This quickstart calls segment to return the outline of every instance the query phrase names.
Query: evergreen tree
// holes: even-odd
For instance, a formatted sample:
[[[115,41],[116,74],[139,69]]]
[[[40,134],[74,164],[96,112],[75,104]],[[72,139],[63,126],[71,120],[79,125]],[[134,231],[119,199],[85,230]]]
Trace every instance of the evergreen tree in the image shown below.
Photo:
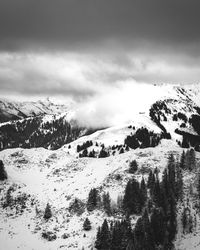
[[[180,164],[180,168],[184,170],[185,168],[186,170],[185,161],[185,151],[183,151],[181,155]]]
[[[92,211],[97,207],[98,199],[98,192],[96,188],[92,188],[89,193],[87,204],[86,207],[87,205],[87,209],[88,211]]]
[[[158,179],[157,179],[155,183],[153,188],[152,195],[153,200],[157,205],[159,208],[161,205],[161,196],[160,183]]]
[[[0,181],[2,181],[6,179],[7,179],[7,174],[5,170],[4,165],[2,160],[0,160]]]
[[[102,146],[102,148],[99,154],[99,158],[104,158],[109,156],[109,154]]]
[[[176,194],[177,200],[178,200],[182,201],[183,197],[183,179],[182,170],[178,164],[177,163],[176,170]]]
[[[134,174],[138,169],[138,164],[136,160],[134,160],[130,162],[129,167],[129,173]]]
[[[145,249],[152,250],[156,249],[155,248],[153,236],[151,226],[149,219],[149,216],[147,210],[146,208],[142,217],[144,230],[145,234]]]
[[[151,169],[148,177],[147,186],[147,187],[151,189],[149,190],[153,190],[153,189],[155,182],[155,176],[152,171]]]
[[[110,250],[120,250],[121,241],[122,237],[122,234],[120,226],[119,227],[120,222],[116,222],[113,226],[112,230],[111,231],[111,239]]]
[[[169,242],[171,242],[175,239],[176,231],[177,224],[176,217],[176,206],[175,201],[172,196],[169,203],[170,203],[169,217],[167,229],[168,231]]]
[[[87,231],[91,230],[91,223],[88,218],[86,218],[83,224],[83,229]]]
[[[193,148],[189,150],[188,149],[185,155],[185,160],[186,170],[187,168],[190,172],[191,171],[196,169],[196,158],[195,151]]]
[[[153,238],[156,245],[162,245],[164,242],[165,235],[166,229],[166,225],[165,221],[166,221],[164,213],[162,210],[163,209],[155,208],[154,209],[152,213],[150,223],[153,235]]]
[[[134,232],[135,244],[135,248],[138,250],[142,250],[146,249],[146,239],[145,234],[143,221],[141,216],[137,221],[135,227]]]
[[[144,201],[142,198],[143,198],[143,194],[142,194],[140,186],[138,182],[134,178],[128,182],[126,186],[125,193],[123,201],[123,207],[127,215],[134,214],[134,213],[138,214],[141,212]]]
[[[196,154],[194,149],[192,147],[189,152],[190,162],[190,169],[189,170],[191,171],[196,169]]]
[[[121,240],[120,249],[122,250],[126,250],[126,248],[130,239],[132,235],[131,227],[130,222],[129,220],[125,220],[120,223]]]
[[[175,193],[175,187],[176,175],[175,168],[176,164],[175,163],[175,159],[173,155],[174,154],[170,154],[169,158],[168,159],[168,163],[167,167],[168,171],[168,176],[169,186],[173,193]]]
[[[141,194],[141,202],[142,208],[145,204],[147,199],[147,189],[146,184],[144,178],[142,178],[140,186]]]
[[[101,229],[99,226],[98,229],[95,243],[95,248],[97,249],[101,249]]]
[[[132,196],[132,184],[130,180],[129,180],[127,184],[125,189],[125,193],[123,201],[123,207],[127,214],[130,215],[132,211],[131,207],[133,207]]]
[[[110,197],[109,192],[105,193],[103,195],[103,205],[104,209],[108,216],[112,215],[111,214],[111,201]]]
[[[98,230],[97,237],[97,241],[95,243],[95,247],[98,249],[104,250],[108,250],[110,247],[110,233],[108,225],[107,220],[105,219],[102,226],[100,230]]]
[[[51,207],[50,207],[49,203],[47,203],[44,214],[44,218],[48,220],[49,219],[52,217]]]

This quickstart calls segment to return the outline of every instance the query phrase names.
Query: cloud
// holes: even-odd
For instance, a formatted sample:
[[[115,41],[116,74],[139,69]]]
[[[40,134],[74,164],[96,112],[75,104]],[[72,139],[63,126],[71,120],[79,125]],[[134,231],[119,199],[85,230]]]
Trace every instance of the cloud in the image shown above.
[[[146,42],[150,44],[182,49],[182,53],[187,46],[198,48],[200,37],[198,25],[200,22],[199,10],[200,4],[199,0],[166,0],[153,0],[149,1],[143,0],[128,0],[124,1],[118,0],[87,0],[83,1],[77,0],[42,0],[38,1],[30,0],[20,0],[16,1],[10,0],[0,0],[0,48],[3,50],[22,50],[27,49],[31,50],[41,49],[45,50],[50,49],[78,50],[82,51],[84,49],[89,50],[102,47],[112,49],[114,43],[118,47],[130,47],[133,49],[141,46],[141,42]]]
[[[122,89],[127,80],[150,83],[164,82],[175,83],[194,83],[199,81],[200,66],[200,34],[197,25],[200,21],[199,9],[200,5],[199,0],[154,0],[150,1],[142,0],[87,0],[83,1],[77,0],[42,0],[38,1],[32,0],[0,0],[0,88],[1,94],[9,95],[14,94],[29,96],[62,95],[80,101],[118,89]]]
[[[197,83],[199,80],[200,70],[199,66],[200,62],[199,58],[192,59],[182,55],[168,55],[149,53],[135,53],[130,51],[129,53],[107,54],[90,53],[82,54],[72,52],[42,53],[26,53],[18,52],[0,53],[0,86],[1,94],[12,94],[16,93],[20,95],[29,96],[58,96],[69,97],[77,101],[86,100],[92,96],[96,96],[111,92],[117,89],[123,89],[123,85],[125,85],[127,80],[150,83]]]
[[[82,105],[77,105],[76,111],[73,118],[74,118],[78,121],[80,125],[98,128],[103,127],[118,126],[122,124],[129,123],[134,123],[134,121],[141,122],[141,112],[148,115],[150,106],[156,101],[164,97],[171,98],[172,89],[170,85],[165,87],[156,86],[141,82],[141,84],[134,80],[130,79],[120,84],[121,88],[113,88],[111,92],[101,93],[103,94],[98,95],[98,98],[94,97],[90,97],[87,101],[82,103]],[[144,116],[142,116],[142,124],[144,121]]]

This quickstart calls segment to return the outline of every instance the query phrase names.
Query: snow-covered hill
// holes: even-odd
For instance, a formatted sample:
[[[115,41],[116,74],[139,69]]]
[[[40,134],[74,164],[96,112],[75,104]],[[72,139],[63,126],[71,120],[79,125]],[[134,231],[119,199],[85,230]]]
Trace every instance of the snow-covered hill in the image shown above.
[[[2,196],[1,205],[6,198],[6,191],[11,187],[11,196],[15,198],[20,197],[25,197],[25,206],[17,209],[17,205],[6,208],[1,207],[0,220],[1,225],[0,230],[1,250],[5,249],[12,250],[19,249],[23,250],[36,249],[50,250],[57,249],[91,249],[94,243],[98,226],[100,226],[105,218],[111,221],[114,217],[109,217],[100,209],[89,213],[85,208],[81,215],[74,214],[69,211],[70,204],[77,198],[86,203],[89,192],[91,188],[97,188],[101,194],[108,191],[110,194],[113,206],[117,203],[117,198],[121,195],[123,195],[127,181],[133,177],[128,171],[130,161],[137,160],[139,167],[138,171],[133,176],[140,181],[143,175],[146,180],[150,169],[154,169],[157,167],[161,175],[166,165],[169,154],[172,153],[179,158],[182,150],[175,142],[168,140],[163,140],[161,144],[155,148],[151,148],[131,150],[126,153],[99,159],[93,158],[84,158],[78,159],[74,156],[69,154],[64,148],[52,152],[43,148],[31,149],[8,149],[0,152],[0,158],[4,161],[6,170],[8,174],[8,180],[3,182],[0,187]],[[48,222],[43,218],[44,212],[47,202],[51,205],[53,216]],[[56,236],[56,240],[49,242],[42,238],[42,233],[50,231]],[[88,232],[83,230],[83,221],[87,216],[92,223],[92,230]],[[186,240],[179,235],[179,239],[177,239],[177,246],[183,244],[188,244]],[[200,160],[200,154],[197,152],[197,159]],[[200,240],[197,241],[196,245],[200,244]],[[176,248],[179,249],[188,249],[186,248]],[[63,235],[67,235],[66,239]],[[192,250],[197,248],[193,247]]]
[[[200,87],[191,85],[186,87],[164,86],[155,86],[151,85],[149,95],[157,94],[145,108],[141,105],[136,113],[130,115],[130,119],[125,123],[116,125],[108,128],[93,131],[86,127],[80,127],[76,114],[70,115],[70,119],[66,114],[41,116],[37,129],[32,125],[36,122],[36,117],[27,118],[1,125],[0,130],[2,138],[6,135],[11,139],[10,129],[13,125],[15,129],[13,140],[16,140],[16,135],[32,129],[35,137],[23,140],[32,145],[27,149],[23,148],[23,141],[17,144],[13,143],[12,148],[3,149],[0,153],[0,158],[3,162],[9,179],[0,182],[0,242],[4,242],[0,246],[0,250],[13,250],[18,249],[23,250],[88,249],[94,249],[94,245],[98,228],[105,218],[109,221],[122,219],[124,213],[118,212],[119,200],[123,197],[128,180],[134,178],[141,181],[142,177],[147,181],[150,170],[158,169],[158,177],[161,179],[169,157],[171,153],[179,160],[184,148],[192,146],[196,149],[197,168],[193,171],[183,170],[184,186],[184,197],[183,202],[179,204],[177,234],[174,242],[177,250],[189,249],[194,250],[199,250],[200,241],[197,236],[200,231],[198,214],[196,221],[197,225],[191,234],[183,234],[181,224],[181,214],[184,205],[191,206],[191,210],[196,211],[195,205],[197,175],[200,159],[199,147],[200,143],[198,125],[200,115],[199,110]],[[101,207],[92,211],[87,210],[86,205],[89,193],[92,188],[96,188],[101,196],[108,191],[110,195],[112,207],[114,213],[109,217]],[[48,150],[35,144],[40,139],[44,139],[42,146],[48,147],[52,143],[61,140],[56,150]],[[52,216],[49,220],[44,220],[44,213],[47,203],[51,204]],[[134,174],[129,172],[130,163],[134,160],[138,161],[138,169]],[[92,230],[87,231],[83,230],[83,223],[87,217],[91,221]],[[131,218],[131,223],[133,228],[139,216],[134,214]],[[51,242],[44,238],[46,234],[52,235]],[[74,206],[80,206],[78,212],[73,210]],[[189,196],[192,187],[194,195]],[[6,132],[1,129],[8,125]],[[107,153],[100,156],[102,150]],[[50,133],[52,137],[45,137]]]

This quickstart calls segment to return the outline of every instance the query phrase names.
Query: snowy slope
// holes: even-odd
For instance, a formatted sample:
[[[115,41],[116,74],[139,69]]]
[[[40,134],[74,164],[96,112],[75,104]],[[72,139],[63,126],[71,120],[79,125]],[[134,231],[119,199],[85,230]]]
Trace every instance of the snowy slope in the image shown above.
[[[192,114],[196,114],[195,105],[199,105],[200,90],[194,86],[186,86],[187,93],[182,87],[154,85],[148,87],[147,94],[151,95],[147,101],[144,96],[144,106],[139,105],[137,112],[131,114],[127,122],[113,126],[79,138],[53,151],[42,148],[23,149],[19,148],[7,149],[0,151],[0,158],[4,163],[8,176],[8,180],[0,183],[1,198],[0,203],[0,242],[4,242],[0,246],[0,250],[31,250],[80,249],[90,250],[94,245],[97,229],[107,216],[101,209],[89,213],[85,208],[81,215],[72,214],[69,210],[70,205],[77,197],[85,204],[91,188],[97,188],[102,193],[109,191],[113,206],[116,204],[118,196],[123,195],[127,181],[133,177],[128,171],[130,161],[137,160],[139,168],[134,177],[140,180],[143,175],[146,179],[149,169],[159,168],[159,177],[166,166],[168,155],[172,153],[179,158],[183,149],[177,144],[177,140],[181,140],[182,136],[175,133],[175,129],[180,127],[183,122],[182,120],[174,121],[172,116],[182,111],[189,119]],[[172,136],[171,140],[163,139],[157,147],[132,150],[104,158],[78,158],[77,146],[90,140],[94,143],[91,149],[100,150],[102,143],[107,147],[124,144],[125,138],[139,128],[144,127],[153,132],[160,134],[162,129],[149,117],[149,110],[152,104],[157,101],[163,101],[171,111],[171,114],[161,110],[166,117],[165,121],[161,115],[161,123]],[[198,227],[193,235],[183,235],[180,229],[175,243],[177,249],[183,250],[185,249],[198,250],[200,245],[198,234],[200,230]],[[6,194],[10,187],[12,198],[24,197],[26,206],[22,208],[19,204],[11,208],[2,206],[6,198]],[[52,206],[53,217],[49,221],[45,221],[43,217],[47,201]],[[45,111],[47,115],[42,118],[42,124],[53,123],[56,117],[64,117],[63,114],[55,116]],[[195,179],[195,175],[184,173],[184,182],[187,189]],[[49,231],[56,235],[56,240],[49,242],[42,237],[42,233]],[[88,232],[83,230],[83,222],[87,216],[92,223],[92,230]],[[24,108],[24,114],[33,109],[29,105]],[[188,122],[185,129],[194,132],[191,126]],[[200,162],[200,153],[196,152],[197,158]],[[144,90],[142,85],[139,93],[142,94]],[[47,133],[49,129],[43,128],[43,132]],[[72,111],[71,118],[77,117]],[[111,216],[108,220],[113,219]]]
[[[88,212],[86,211],[80,216],[70,214],[68,210],[70,204],[76,197],[85,202],[91,188],[95,187],[99,189],[101,193],[109,191],[111,196],[112,202],[116,202],[118,195],[123,194],[126,183],[133,176],[127,172],[130,160],[136,159],[139,164],[139,170],[135,176],[139,180],[143,175],[147,177],[148,169],[158,167],[161,174],[166,164],[168,155],[171,151],[178,157],[183,150],[177,144],[167,140],[163,140],[161,144],[155,148],[137,149],[115,156],[100,159],[86,158],[78,159],[72,155],[69,155],[63,148],[53,152],[41,148],[33,149],[9,149],[0,152],[0,158],[4,161],[6,169],[8,173],[8,181],[0,186],[4,195],[9,186],[15,185],[14,197],[23,193],[30,195],[27,202],[27,206],[25,210],[22,214],[15,214],[15,210],[1,209],[0,222],[2,226],[0,228],[0,238],[3,243],[0,247],[1,250],[30,249],[59,249],[63,247],[66,249],[82,249],[82,245],[86,249],[90,249],[94,242],[96,234],[96,230],[106,216],[102,211]],[[51,204],[53,212],[53,217],[48,223],[42,218],[47,201]],[[41,237],[42,231],[53,231],[57,237],[56,241],[48,242]],[[89,233],[82,230],[83,222],[87,216],[92,222],[92,229]],[[67,240],[62,238],[63,234],[68,234]],[[122,176],[120,180],[115,177],[118,175]],[[38,215],[35,211],[36,206],[39,211]],[[33,205],[29,204],[33,199]],[[82,237],[85,232],[86,237]]]

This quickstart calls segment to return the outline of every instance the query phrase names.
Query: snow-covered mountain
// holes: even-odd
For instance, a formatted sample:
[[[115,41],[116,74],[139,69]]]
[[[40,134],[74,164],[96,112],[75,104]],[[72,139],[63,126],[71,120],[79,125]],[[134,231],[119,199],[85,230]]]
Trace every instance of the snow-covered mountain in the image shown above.
[[[23,102],[19,102],[3,99],[0,100],[0,123],[5,122],[12,120],[17,120],[29,117],[33,117],[41,115],[50,114],[60,114],[69,110],[69,106],[58,104],[57,104],[49,99],[51,98],[47,98],[47,99],[41,101]]]
[[[95,245],[98,228],[106,218],[109,225],[126,217],[122,205],[128,181],[134,178],[139,182],[144,178],[146,184],[151,170],[155,172],[156,181],[161,180],[170,155],[173,154],[176,161],[176,167],[180,164],[182,152],[192,147],[196,149],[196,164],[194,169],[188,169],[186,165],[190,164],[185,160],[185,167],[182,171],[183,179],[183,200],[176,202],[177,216],[176,236],[173,242],[175,249],[180,250],[188,249],[199,250],[200,241],[198,235],[200,231],[200,222],[197,197],[198,189],[198,176],[200,160],[199,146],[200,128],[200,85],[180,86],[150,85],[147,95],[152,95],[148,100],[148,104],[144,101],[144,106],[137,107],[138,111],[126,122],[108,128],[91,130],[91,128],[80,126],[75,114],[69,118],[67,114],[55,115],[46,115],[39,117],[32,117],[2,124],[0,128],[0,135],[10,143],[0,151],[0,159],[4,163],[8,178],[0,183],[1,198],[0,203],[0,242],[4,243],[0,246],[0,250],[13,250],[17,249],[26,250],[32,249],[36,250],[71,249],[95,249]],[[101,197],[109,191],[112,213],[108,215],[102,201],[93,211],[87,208],[90,189],[96,189]],[[192,229],[183,233],[182,214],[186,207],[192,221]],[[130,216],[130,222],[133,232],[138,219],[142,216],[141,212]],[[47,220],[44,215],[47,202],[51,208],[52,217]],[[134,173],[129,171],[130,165],[135,159],[139,167]],[[86,217],[91,221],[91,230],[85,230],[83,226]],[[56,140],[60,141],[56,150],[49,150]],[[27,135],[19,142],[18,135],[22,136],[24,130]],[[153,197],[148,187],[148,198]],[[153,211],[149,209],[149,219]],[[9,131],[15,131],[12,135]],[[156,93],[156,98],[152,97]]]

